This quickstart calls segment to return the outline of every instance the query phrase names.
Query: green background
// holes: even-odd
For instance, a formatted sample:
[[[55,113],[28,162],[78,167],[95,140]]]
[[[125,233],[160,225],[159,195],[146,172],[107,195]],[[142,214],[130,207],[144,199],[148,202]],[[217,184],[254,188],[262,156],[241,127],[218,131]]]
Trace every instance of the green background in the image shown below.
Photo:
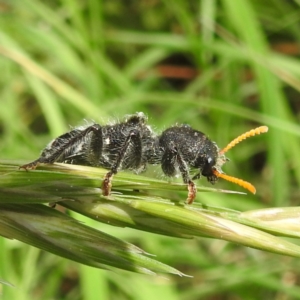
[[[41,150],[50,140],[66,131],[72,126],[84,124],[84,119],[105,124],[141,110],[149,116],[149,123],[158,132],[176,123],[186,123],[205,133],[222,148],[232,139],[243,132],[260,125],[269,125],[269,134],[250,139],[230,151],[227,156],[232,160],[223,168],[226,173],[251,182],[256,186],[258,194],[246,196],[199,193],[197,200],[207,204],[237,209],[242,211],[267,207],[297,206],[299,201],[300,163],[299,125],[300,55],[300,1],[210,0],[195,1],[179,0],[123,1],[77,0],[46,1],[32,0],[0,1],[0,158],[30,161],[36,158]],[[15,241],[0,240],[0,277],[14,284],[16,288],[5,288],[2,299],[176,299],[300,299],[299,260],[238,246],[224,241],[203,239],[183,240],[99,224],[85,219],[87,223],[117,237],[138,245],[146,251],[157,255],[157,259],[195,277],[184,278],[169,276],[152,277],[125,272],[115,273],[89,268],[38,250]],[[218,187],[241,190],[238,186],[220,180]],[[198,184],[209,186],[203,178]]]

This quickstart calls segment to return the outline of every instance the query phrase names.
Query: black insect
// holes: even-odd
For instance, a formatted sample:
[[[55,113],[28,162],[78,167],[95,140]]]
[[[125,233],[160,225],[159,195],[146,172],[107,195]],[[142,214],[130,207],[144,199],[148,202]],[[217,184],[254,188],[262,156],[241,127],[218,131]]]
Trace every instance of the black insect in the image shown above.
[[[210,140],[205,134],[186,125],[176,125],[167,129],[160,135],[156,135],[147,124],[147,117],[141,112],[129,116],[122,122],[111,125],[101,126],[97,124],[76,128],[62,135],[50,142],[42,152],[40,158],[19,168],[27,169],[35,169],[39,163],[51,164],[55,162],[101,167],[109,170],[102,183],[102,193],[106,196],[110,194],[112,185],[112,178],[118,171],[128,169],[140,173],[146,169],[147,164],[160,164],[165,175],[172,177],[180,173],[188,189],[187,203],[192,204],[196,196],[196,187],[193,181],[204,175],[210,183],[214,184],[220,177],[240,185],[254,193],[256,189],[248,182],[226,175],[222,172],[221,167],[227,160],[224,153],[242,140],[250,136],[265,132],[269,129],[265,126],[254,129],[240,136],[231,142],[227,147],[220,151],[216,143]],[[196,174],[191,178],[190,169],[196,169]]]

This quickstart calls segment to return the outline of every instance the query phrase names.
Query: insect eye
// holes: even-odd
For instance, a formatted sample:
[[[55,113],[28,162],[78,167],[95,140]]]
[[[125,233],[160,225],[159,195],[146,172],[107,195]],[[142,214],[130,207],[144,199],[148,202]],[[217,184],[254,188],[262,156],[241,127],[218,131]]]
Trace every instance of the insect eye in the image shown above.
[[[207,167],[211,167],[210,168],[214,166],[216,162],[214,158],[210,156],[207,157],[207,162],[206,163]]]
[[[202,175],[205,176],[209,176],[213,175],[213,167],[214,167],[216,163],[215,159],[211,156],[208,156],[206,159],[204,166],[202,170]]]
[[[214,163],[214,159],[213,158],[209,156],[207,159],[207,164],[210,165]]]

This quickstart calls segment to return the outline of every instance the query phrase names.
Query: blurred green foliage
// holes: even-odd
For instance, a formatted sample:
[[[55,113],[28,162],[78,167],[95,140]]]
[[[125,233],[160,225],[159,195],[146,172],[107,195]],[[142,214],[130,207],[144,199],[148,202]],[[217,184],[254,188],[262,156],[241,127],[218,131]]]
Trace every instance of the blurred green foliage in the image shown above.
[[[200,192],[197,201],[207,204],[232,208],[243,211],[265,207],[297,206],[299,202],[300,167],[299,118],[300,64],[299,57],[300,8],[298,1],[214,0],[140,1],[62,0],[58,1],[20,0],[5,0],[0,3],[0,137],[0,158],[33,160],[49,140],[74,126],[91,119],[103,124],[141,110],[149,115],[149,122],[158,132],[177,122],[186,123],[204,132],[222,147],[239,134],[260,124],[268,125],[270,129],[267,135],[246,141],[228,153],[231,160],[223,169],[229,174],[252,182],[257,188],[257,196],[224,195]],[[174,299],[299,299],[299,260],[236,246],[227,242],[215,240],[182,240],[99,224],[82,218],[88,224],[127,241],[136,243],[148,252],[157,254],[160,261],[175,267],[195,278],[149,278],[134,274],[106,272],[79,265],[40,251],[17,242],[0,239],[0,278],[13,283],[17,288],[3,286],[3,299],[153,299],[157,298]],[[220,180],[218,187],[240,189]],[[207,185],[204,179],[199,184]]]

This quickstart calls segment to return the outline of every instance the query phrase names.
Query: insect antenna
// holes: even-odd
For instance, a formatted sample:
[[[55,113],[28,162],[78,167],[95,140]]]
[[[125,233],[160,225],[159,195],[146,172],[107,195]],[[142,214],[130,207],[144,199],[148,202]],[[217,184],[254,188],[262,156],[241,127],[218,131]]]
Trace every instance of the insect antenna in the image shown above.
[[[236,184],[239,185],[254,194],[256,193],[256,188],[250,183],[241,179],[231,176],[228,175],[223,173],[220,173],[216,170],[213,171],[213,172],[215,176],[219,177],[220,178],[224,179],[228,181]]]
[[[224,148],[219,152],[219,154],[223,154],[232,148],[243,140],[249,137],[250,137],[261,134],[261,133],[265,133],[268,131],[268,127],[266,126],[261,126],[246,132],[243,134],[242,134],[233,140]]]
[[[257,128],[256,128],[246,132],[243,134],[239,136],[230,142],[226,147],[219,151],[219,155],[222,155],[239,143],[243,140],[253,136],[258,135],[262,133],[266,133],[268,131],[268,127],[266,126],[262,126]],[[220,178],[222,178],[226,180],[241,186],[249,191],[254,194],[256,193],[256,188],[250,183],[241,179],[230,176],[223,173],[221,173],[216,170],[214,170],[214,175]]]

